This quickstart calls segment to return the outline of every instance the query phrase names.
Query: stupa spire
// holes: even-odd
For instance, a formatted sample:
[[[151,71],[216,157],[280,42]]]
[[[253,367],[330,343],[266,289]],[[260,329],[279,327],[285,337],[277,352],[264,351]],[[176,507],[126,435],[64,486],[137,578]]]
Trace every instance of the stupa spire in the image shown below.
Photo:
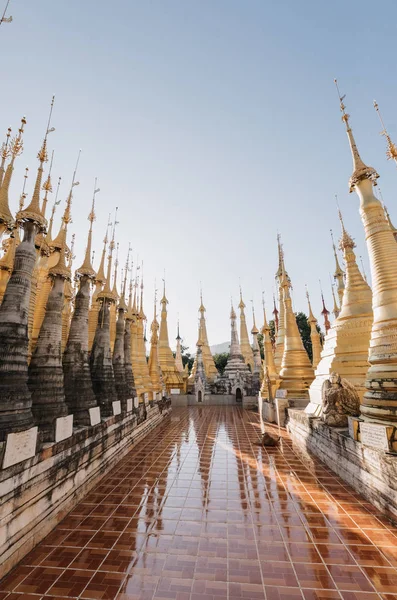
[[[308,322],[310,326],[311,331],[310,335],[312,344],[312,363],[313,369],[316,369],[321,357],[321,353],[322,347],[321,341],[319,333],[317,329],[317,320],[313,314],[310,300],[309,293],[306,286],[306,295],[308,303],[309,313],[308,318]]]
[[[324,322],[325,333],[327,333],[331,326],[329,319],[329,315],[330,313],[326,307],[323,293],[321,283],[321,281],[319,281],[320,285],[320,289],[322,302],[322,308],[321,315],[323,316]]]
[[[183,361],[182,359],[181,340],[179,328],[179,320],[178,318],[177,325],[177,330],[176,343],[177,341],[176,350],[175,363],[178,371],[181,373],[185,372],[184,371]]]
[[[254,392],[258,392],[260,388],[260,381],[262,373],[262,363],[258,338],[259,331],[256,325],[255,316],[255,312],[253,302],[251,299],[252,304],[252,308],[253,326],[251,332],[253,339],[252,351],[253,355],[253,367],[252,371],[253,375],[253,384]]]
[[[114,301],[112,290],[110,286],[111,282],[112,268],[112,260],[113,252],[115,248],[115,230],[118,223],[117,218],[118,207],[116,207],[115,212],[115,217],[112,230],[112,236],[111,240],[109,244],[109,248],[107,268],[106,281],[103,290],[98,294],[102,297],[107,297]]]
[[[53,163],[54,154],[54,150],[53,149],[51,156],[51,158],[49,170],[47,178],[43,185],[43,189],[45,192],[41,208],[41,212],[43,216],[44,217],[45,217],[46,209],[48,201],[48,194],[53,192],[53,190],[52,186],[51,175]]]
[[[337,303],[334,291],[334,284],[333,284],[331,276],[330,275],[331,292],[333,300],[333,307],[332,312],[336,320],[336,318],[338,318],[340,311],[340,309]],[[342,300],[343,302],[343,297]]]
[[[91,260],[92,252],[92,235],[93,223],[96,217],[95,212],[95,195],[101,190],[97,186],[97,179],[95,179],[94,191],[93,194],[91,210],[88,217],[90,224],[89,228],[87,244],[86,248],[85,257],[82,266],[78,269],[78,273],[82,275],[86,275],[91,278],[95,278],[95,271],[92,266]]]
[[[302,339],[299,331],[295,315],[292,308],[292,302],[290,292],[291,284],[283,265],[282,285],[285,317],[285,338],[284,351],[281,365],[280,376],[281,381],[280,388],[286,390],[290,394],[292,399],[308,398],[308,389],[314,377],[314,373],[307,353],[303,345]]]
[[[346,108],[343,102],[345,95],[341,96],[338,85],[336,78],[335,83],[340,103],[340,109],[342,113],[342,120],[345,124],[353,161],[353,172],[349,181],[349,189],[352,193],[354,189],[361,181],[368,180],[374,185],[376,185],[376,181],[379,176],[375,169],[366,165],[362,160],[357,147],[349,121],[349,116],[345,110]]]
[[[339,304],[342,305],[343,295],[345,286],[344,279],[344,272],[340,265],[334,240],[333,233],[332,229],[330,229],[332,243],[335,261],[335,270],[333,276],[337,286],[337,291],[339,299]]]
[[[279,266],[276,275],[276,280],[278,284],[279,305],[280,309],[275,346],[275,363],[278,370],[281,368],[282,359],[284,351],[285,337],[285,310],[283,298],[284,297],[283,286],[285,285],[289,286],[288,277],[285,271],[284,257],[280,234],[277,235],[278,252]]]
[[[168,301],[166,297],[165,276],[163,282],[163,296],[161,300],[161,318],[159,340],[158,348],[159,356],[159,362],[161,370],[163,374],[165,384],[168,392],[173,388],[183,390],[184,385],[182,377],[175,363],[174,357],[169,345],[167,316],[167,307]]]
[[[270,403],[274,400],[276,390],[279,383],[278,375],[274,359],[273,347],[270,335],[270,328],[267,320],[264,295],[262,292],[263,320],[263,325],[262,329],[263,341],[264,357],[262,386],[260,392],[262,398]]]
[[[1,158],[0,167],[0,189],[2,184],[5,171],[5,163],[8,158],[10,154],[10,147],[9,149],[10,138],[12,131],[10,126],[7,131],[6,136],[5,142],[3,142],[0,148],[0,154]]]
[[[6,229],[11,230],[15,227],[15,221],[11,213],[9,206],[9,189],[14,167],[15,160],[23,151],[23,134],[26,123],[25,117],[23,117],[21,121],[21,125],[16,136],[10,141],[8,137],[5,145],[3,145],[3,152],[5,157],[11,156],[11,160],[7,167],[2,180],[2,184],[0,188],[0,234],[1,236]]]
[[[151,345],[148,366],[154,394],[159,394],[162,390],[162,386],[161,382],[162,376],[160,368],[158,352],[158,338],[159,324],[157,320],[157,290],[155,285],[154,296],[154,309],[153,320],[151,324]]]
[[[20,220],[28,218],[35,221],[39,226],[39,230],[44,231],[46,228],[47,222],[41,210],[40,203],[40,195],[43,172],[43,164],[48,161],[47,148],[47,138],[49,134],[56,130],[51,125],[51,121],[55,97],[54,95],[52,98],[46,130],[42,146],[38,154],[39,165],[34,189],[31,202],[24,210],[17,214],[17,219]]]
[[[203,343],[202,348],[202,358],[206,377],[209,383],[212,383],[218,375],[218,372],[210,349],[207,331],[205,313],[206,309],[203,303],[203,297],[201,283],[200,285],[200,305],[198,310],[200,314],[199,321],[198,339],[201,339]],[[189,384],[191,387],[194,383],[197,366],[197,355],[196,355],[189,379]]]
[[[240,301],[238,306],[240,310],[240,342],[241,352],[246,363],[246,364],[250,366],[251,371],[253,371],[254,365],[253,351],[249,340],[245,314],[245,308],[246,306],[243,300],[242,293],[241,284],[240,286]]]
[[[393,159],[397,165],[397,147],[392,141],[388,133],[383,121],[377,102],[374,100],[373,104],[375,109],[378,114],[381,123],[382,129],[381,134],[386,138],[387,144],[387,150],[386,155],[388,160]]]
[[[64,235],[64,231],[72,220],[71,215],[71,208],[73,196],[74,188],[79,185],[79,181],[76,181],[76,176],[81,153],[81,149],[79,151],[73,175],[70,190],[66,202],[64,213],[62,217],[61,226],[59,231],[56,237],[51,244],[54,249],[60,249],[62,242],[62,238]]]
[[[56,209],[56,207],[60,204],[60,200],[58,200],[59,191],[61,182],[61,177],[58,177],[57,188],[54,203],[52,207],[47,233],[45,239],[46,244],[49,246],[52,244],[52,232],[54,217]]]

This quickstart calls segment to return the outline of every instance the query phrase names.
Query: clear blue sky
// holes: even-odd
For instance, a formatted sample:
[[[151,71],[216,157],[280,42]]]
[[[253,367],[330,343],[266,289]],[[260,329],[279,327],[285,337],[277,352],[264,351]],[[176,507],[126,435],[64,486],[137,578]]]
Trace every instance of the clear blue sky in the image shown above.
[[[265,290],[269,312],[277,262],[276,231],[282,235],[287,269],[292,280],[295,310],[306,310],[304,283],[308,284],[315,313],[320,314],[319,277],[331,306],[329,275],[334,266],[329,227],[340,233],[333,195],[338,194],[346,225],[355,238],[369,272],[356,194],[349,195],[347,183],[352,170],[346,135],[342,126],[333,78],[338,76],[361,154],[382,175],[379,184],[392,217],[397,222],[395,200],[396,166],[385,159],[385,145],[372,101],[376,97],[391,135],[397,140],[395,45],[397,6],[393,0],[385,0],[376,7],[367,0],[320,2],[314,0],[271,2],[267,0],[164,0],[158,1],[110,0],[11,0],[10,11],[15,21],[0,27],[0,54],[2,58],[0,109],[2,132],[10,125],[16,128],[23,113],[27,116],[25,150],[16,167],[11,197],[15,211],[22,184],[24,166],[30,165],[30,192],[52,93],[56,98],[50,147],[55,149],[54,179],[63,175],[62,199],[66,196],[78,148],[82,148],[71,230],[77,234],[76,265],[82,260],[94,179],[99,178],[94,246],[99,254],[109,211],[119,205],[120,224],[117,233],[123,262],[129,242],[145,263],[146,312],[151,319],[154,278],[160,283],[166,268],[170,337],[174,339],[178,312],[181,332],[192,350],[196,341],[200,280],[203,286],[210,344],[228,340],[230,295],[237,301],[240,278],[247,307],[254,298],[258,324],[262,323],[261,290]]]

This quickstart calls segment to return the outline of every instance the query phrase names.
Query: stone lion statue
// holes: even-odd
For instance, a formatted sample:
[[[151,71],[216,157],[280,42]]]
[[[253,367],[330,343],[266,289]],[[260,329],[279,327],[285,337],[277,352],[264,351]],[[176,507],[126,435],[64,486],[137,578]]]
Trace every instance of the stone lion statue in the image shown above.
[[[342,379],[338,373],[333,372],[323,384],[322,393],[322,420],[328,425],[334,427],[348,427],[348,416],[359,416],[360,412],[360,402],[359,397],[355,388],[348,380]]]

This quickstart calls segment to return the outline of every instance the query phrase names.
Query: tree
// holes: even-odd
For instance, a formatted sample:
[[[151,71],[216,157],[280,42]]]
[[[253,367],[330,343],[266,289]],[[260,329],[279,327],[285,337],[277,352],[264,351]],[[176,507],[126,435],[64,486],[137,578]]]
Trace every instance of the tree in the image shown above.
[[[222,353],[214,354],[213,357],[216,367],[219,373],[222,375],[226,366],[229,357],[229,353],[223,352],[225,353]]]

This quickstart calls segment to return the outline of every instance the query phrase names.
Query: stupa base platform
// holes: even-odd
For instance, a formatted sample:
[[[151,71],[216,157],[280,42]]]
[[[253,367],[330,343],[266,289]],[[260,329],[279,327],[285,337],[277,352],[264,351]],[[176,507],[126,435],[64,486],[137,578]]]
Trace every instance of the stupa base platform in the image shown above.
[[[304,453],[307,459],[311,460],[310,454],[313,454],[321,460],[330,468],[380,510],[384,511],[393,521],[397,521],[397,455],[364,445],[350,437],[348,429],[332,428],[323,423],[319,418],[308,415],[303,410],[295,409],[288,409],[289,418],[287,428],[293,440]]]
[[[147,408],[147,416],[144,421],[137,414],[115,415],[102,420],[98,425],[75,429],[71,436],[57,443],[46,443],[33,456],[6,468],[0,469],[0,555],[2,559],[0,569],[0,579],[45,537],[103,477],[128,452],[169,414],[170,407],[164,404]],[[0,464],[4,464],[1,456],[5,451],[5,442],[0,447]]]

